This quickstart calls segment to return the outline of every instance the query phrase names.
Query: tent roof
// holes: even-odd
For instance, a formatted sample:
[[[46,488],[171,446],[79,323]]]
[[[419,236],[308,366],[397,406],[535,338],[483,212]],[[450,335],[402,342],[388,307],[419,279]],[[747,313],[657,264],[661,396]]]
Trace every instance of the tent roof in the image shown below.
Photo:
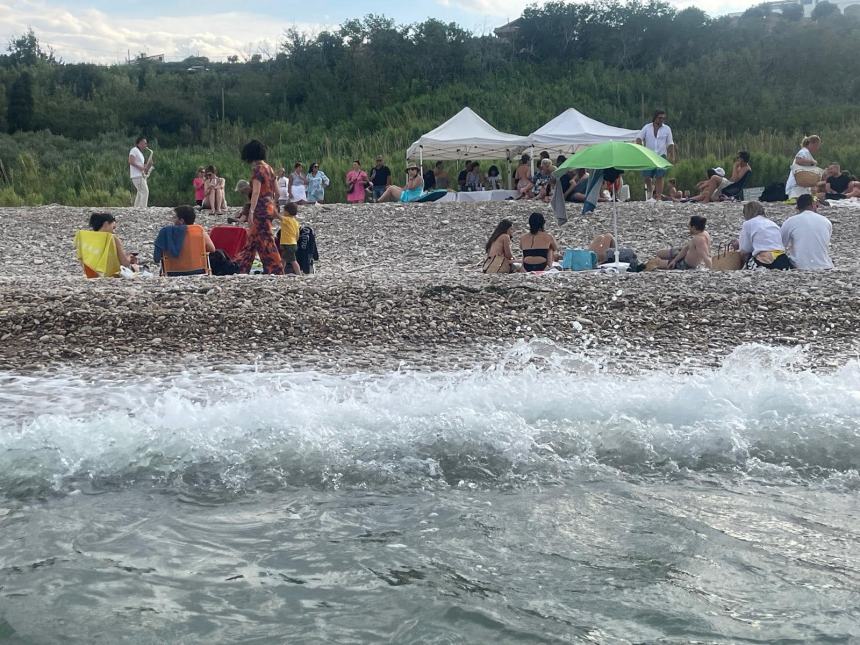
[[[620,128],[608,125],[595,120],[581,113],[573,108],[569,108],[537,130],[528,137],[530,144],[537,148],[545,149],[556,154],[570,154],[583,146],[610,141],[616,141],[625,142],[634,141],[638,135],[639,131]]]
[[[528,138],[498,131],[468,107],[464,107],[461,111],[433,130],[425,134],[410,146],[407,152],[407,159],[418,159],[420,154],[424,159],[443,160],[474,159],[502,159],[517,154],[529,146]]]

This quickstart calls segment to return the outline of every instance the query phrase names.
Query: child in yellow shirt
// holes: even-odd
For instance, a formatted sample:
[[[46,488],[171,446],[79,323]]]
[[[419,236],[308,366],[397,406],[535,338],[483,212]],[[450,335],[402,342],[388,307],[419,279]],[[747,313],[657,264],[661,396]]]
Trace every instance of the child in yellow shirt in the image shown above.
[[[285,272],[289,272],[289,266],[294,274],[300,276],[301,270],[296,258],[297,245],[300,228],[299,220],[296,218],[298,208],[294,202],[288,202],[283,209],[281,219],[280,244],[280,252],[283,259]]]

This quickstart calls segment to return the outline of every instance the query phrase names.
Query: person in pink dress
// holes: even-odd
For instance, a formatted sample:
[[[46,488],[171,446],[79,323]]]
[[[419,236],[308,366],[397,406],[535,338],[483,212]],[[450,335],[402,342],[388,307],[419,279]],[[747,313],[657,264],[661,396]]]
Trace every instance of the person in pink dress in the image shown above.
[[[350,203],[363,203],[365,200],[366,190],[369,180],[367,173],[363,171],[359,160],[354,160],[352,169],[346,173],[347,193],[347,201]]]
[[[205,196],[205,168],[201,166],[198,169],[195,177],[192,182],[194,188],[195,202],[198,207],[201,207]]]

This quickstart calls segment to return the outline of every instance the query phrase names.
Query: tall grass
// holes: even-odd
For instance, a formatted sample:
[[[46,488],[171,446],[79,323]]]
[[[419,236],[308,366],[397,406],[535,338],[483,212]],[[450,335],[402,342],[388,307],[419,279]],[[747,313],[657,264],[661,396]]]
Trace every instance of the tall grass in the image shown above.
[[[237,180],[249,177],[248,167],[239,160],[239,147],[253,136],[268,144],[271,165],[290,169],[295,161],[317,162],[333,183],[325,195],[328,202],[345,201],[345,175],[354,159],[359,159],[368,171],[377,153],[384,155],[397,183],[405,177],[404,151],[423,129],[432,127],[416,113],[412,122],[401,115],[371,132],[358,131],[351,123],[332,128],[302,127],[285,123],[273,123],[252,129],[233,124],[219,125],[210,131],[201,145],[161,149],[155,140],[151,144],[156,151],[155,168],[150,180],[151,204],[167,206],[193,201],[192,181],[197,166],[215,164],[231,189]],[[0,205],[12,206],[56,203],[75,206],[126,206],[133,202],[133,191],[128,175],[126,156],[132,142],[120,135],[104,135],[95,140],[80,142],[45,132],[0,135]],[[680,159],[670,173],[682,189],[692,190],[708,168],[719,165],[729,170],[736,151],[744,148],[752,153],[753,186],[786,180],[790,158],[797,149],[804,133],[711,131],[698,133],[675,131]],[[819,161],[824,164],[835,160],[854,173],[860,172],[860,124],[820,130],[824,142]],[[637,172],[625,176],[635,199],[643,196],[642,183]],[[504,160],[483,162],[485,168],[492,162],[505,169]],[[460,165],[452,161],[447,168],[452,175]]]

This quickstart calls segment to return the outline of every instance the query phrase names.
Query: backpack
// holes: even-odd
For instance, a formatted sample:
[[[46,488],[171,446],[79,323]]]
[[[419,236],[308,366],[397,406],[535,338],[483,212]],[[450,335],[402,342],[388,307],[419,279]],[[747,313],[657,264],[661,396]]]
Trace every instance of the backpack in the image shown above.
[[[782,183],[773,183],[765,187],[758,201],[765,202],[779,202],[784,201],[788,198],[785,189],[785,185]]]
[[[232,261],[223,250],[219,250],[209,253],[209,261],[212,274],[220,276],[237,274],[239,270],[238,264]]]

